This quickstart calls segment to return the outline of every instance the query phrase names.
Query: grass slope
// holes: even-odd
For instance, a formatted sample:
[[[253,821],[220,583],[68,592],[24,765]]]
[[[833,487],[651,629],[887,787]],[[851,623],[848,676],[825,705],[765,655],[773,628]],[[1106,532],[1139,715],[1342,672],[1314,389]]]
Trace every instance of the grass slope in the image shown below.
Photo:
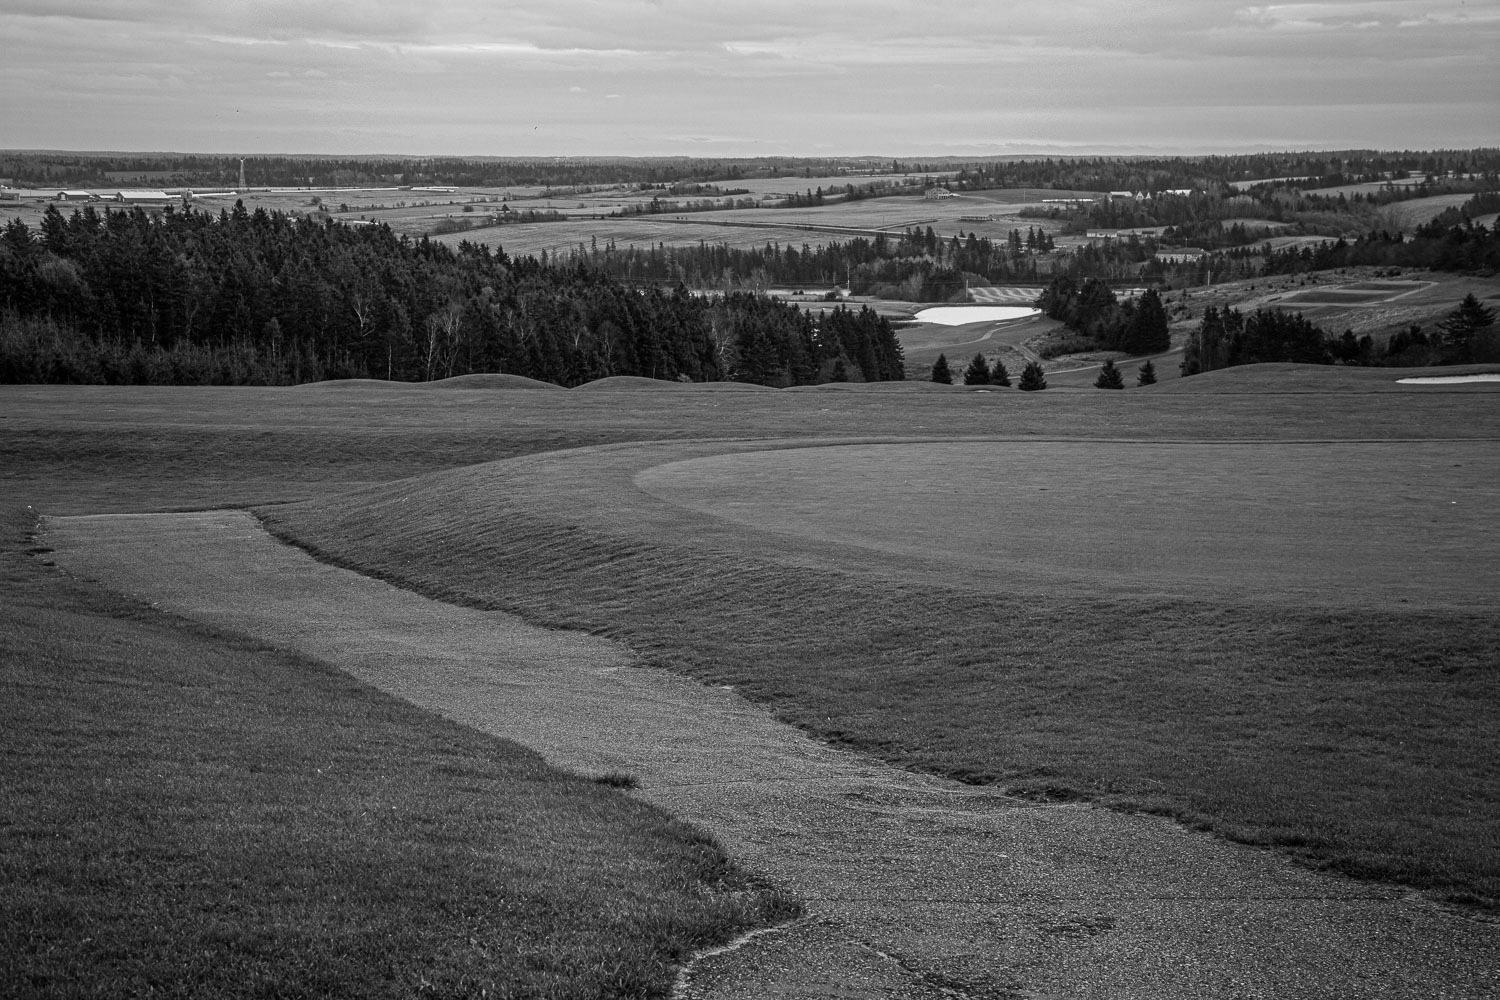
[[[515,996],[560,998],[662,996],[689,952],[792,914],[796,906],[735,872],[712,840],[619,792],[621,775],[596,781],[555,771],[531,751],[442,720],[312,662],[162,615],[47,570],[27,549],[34,515],[11,503],[0,517],[0,975],[5,996]]]
[[[639,493],[628,453],[617,449],[568,463],[565,456],[496,464],[361,490],[343,497],[261,511],[274,530],[323,556],[449,600],[516,611],[546,623],[583,627],[623,638],[661,664],[713,683],[732,684],[810,732],[907,765],[1048,798],[1088,797],[1121,808],[1165,813],[1245,842],[1274,846],[1346,873],[1406,883],[1486,906],[1500,898],[1500,742],[1490,722],[1500,705],[1500,680],[1493,668],[1500,623],[1494,613],[1419,607],[1320,607],[1210,593],[1198,598],[1092,596],[1086,578],[1064,593],[1019,576],[1007,587],[952,586],[897,569],[830,569],[769,535],[722,526]]]

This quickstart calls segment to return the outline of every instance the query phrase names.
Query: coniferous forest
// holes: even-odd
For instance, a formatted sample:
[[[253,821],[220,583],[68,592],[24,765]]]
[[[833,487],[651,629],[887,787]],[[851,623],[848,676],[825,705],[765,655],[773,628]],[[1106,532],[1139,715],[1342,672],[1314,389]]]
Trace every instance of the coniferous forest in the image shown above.
[[[457,248],[395,235],[385,226],[350,226],[246,209],[238,203],[232,212],[80,210],[67,217],[50,208],[37,232],[14,219],[0,233],[0,382],[151,384],[290,384],[356,376],[415,382],[481,372],[512,373],[567,386],[619,374],[688,381],[738,381],[777,386],[823,382],[900,380],[903,356],[890,323],[869,310],[838,309],[818,319],[788,304],[745,294],[697,296],[683,289],[630,288],[581,260],[554,267],[466,243]]]

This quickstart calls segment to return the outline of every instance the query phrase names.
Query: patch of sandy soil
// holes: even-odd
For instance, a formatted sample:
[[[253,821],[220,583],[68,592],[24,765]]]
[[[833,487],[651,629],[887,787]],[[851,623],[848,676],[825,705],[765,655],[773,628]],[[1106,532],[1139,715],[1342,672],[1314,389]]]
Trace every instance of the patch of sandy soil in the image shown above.
[[[701,959],[685,972],[677,993],[684,998],[1112,998],[1485,997],[1500,989],[1500,925],[1431,905],[1407,893],[1302,870],[1278,856],[1193,834],[1165,821],[1078,806],[1027,804],[990,791],[900,771],[810,740],[734,694],[639,665],[628,649],[597,637],[537,629],[507,615],[452,607],[322,563],[271,539],[248,514],[221,512],[47,519],[47,540],[60,567],[165,610],[308,653],[378,687],[478,729],[534,747],[556,765],[586,773],[628,771],[641,781],[637,794],[714,833],[739,862],[806,900],[806,918]]]

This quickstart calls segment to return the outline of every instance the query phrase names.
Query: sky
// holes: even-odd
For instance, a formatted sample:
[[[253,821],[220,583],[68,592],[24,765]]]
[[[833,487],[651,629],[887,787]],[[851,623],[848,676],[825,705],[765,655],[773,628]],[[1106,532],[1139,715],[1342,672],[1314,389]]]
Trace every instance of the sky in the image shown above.
[[[253,0],[0,0],[0,148],[195,152],[538,156],[978,156],[1041,153],[1188,154],[1255,150],[1464,148],[1500,145],[1500,0],[1353,0],[1255,5],[1227,0],[860,0]]]

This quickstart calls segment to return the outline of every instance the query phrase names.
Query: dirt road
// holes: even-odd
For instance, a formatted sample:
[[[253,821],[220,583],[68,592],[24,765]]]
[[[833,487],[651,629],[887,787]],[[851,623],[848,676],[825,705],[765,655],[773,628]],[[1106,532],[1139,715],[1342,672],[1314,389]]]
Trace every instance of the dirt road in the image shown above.
[[[989,791],[907,773],[812,741],[734,694],[638,665],[627,649],[597,637],[537,629],[506,615],[449,606],[317,561],[270,538],[247,513],[222,512],[48,519],[45,533],[60,567],[169,611],[311,654],[387,691],[490,733],[534,747],[559,766],[586,773],[626,771],[640,778],[637,794],[713,832],[739,862],[806,900],[807,918],[697,963],[683,978],[681,996],[737,1000],[753,998],[1236,997],[1493,997],[1500,991],[1500,925],[1449,912],[1400,891],[1305,871],[1277,856],[1190,833],[1168,822],[1079,806],[1026,804]]]

